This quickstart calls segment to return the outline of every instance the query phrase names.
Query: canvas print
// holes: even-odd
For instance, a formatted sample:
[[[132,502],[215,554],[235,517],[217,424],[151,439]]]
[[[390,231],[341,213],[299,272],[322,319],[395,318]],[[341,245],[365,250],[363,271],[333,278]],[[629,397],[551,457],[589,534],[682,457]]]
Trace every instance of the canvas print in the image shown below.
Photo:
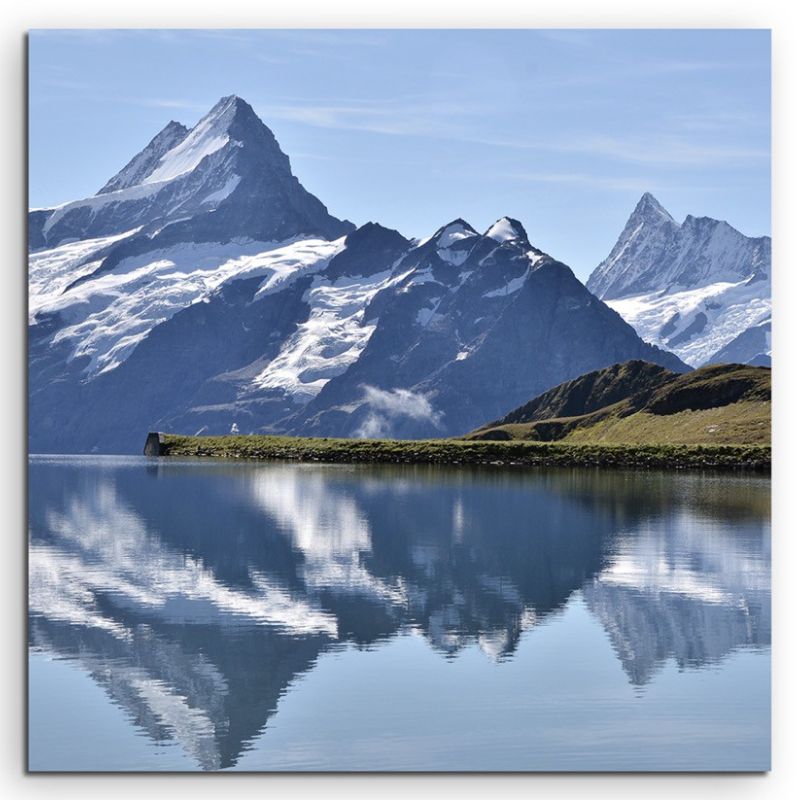
[[[40,30],[29,33],[28,342],[28,770],[35,771],[399,772],[404,771],[767,771],[770,767],[770,455],[771,415],[770,33],[764,30],[308,30]]]

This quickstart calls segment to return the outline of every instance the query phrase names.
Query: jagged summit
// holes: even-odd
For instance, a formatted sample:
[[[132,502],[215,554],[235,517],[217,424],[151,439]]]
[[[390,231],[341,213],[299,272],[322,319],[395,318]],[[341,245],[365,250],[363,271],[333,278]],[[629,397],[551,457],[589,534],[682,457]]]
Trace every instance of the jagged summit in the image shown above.
[[[725,221],[706,216],[687,215],[682,223],[678,224],[650,193],[644,193],[609,255],[594,271],[587,282],[587,288],[618,311],[646,341],[667,348],[695,367],[712,359],[740,334],[770,318],[771,241],[769,237],[747,237]],[[764,354],[765,341],[762,333],[746,338],[758,348],[748,356],[739,349],[737,358],[746,361]]]
[[[253,144],[258,140],[259,135],[268,134],[269,138],[275,141],[274,136],[269,128],[258,116],[250,104],[236,95],[230,95],[219,100],[202,119],[198,122],[193,131],[217,134],[227,134],[232,140],[237,141],[244,145]],[[251,135],[257,138],[253,141],[247,141]],[[288,167],[288,157],[285,161]]]
[[[239,96],[235,94],[231,94],[220,98],[214,106],[209,111],[207,116],[217,115],[221,116],[225,114],[248,113],[256,116],[252,106]]]
[[[457,218],[441,227],[431,236],[419,243],[423,245],[433,241],[441,249],[446,249],[458,243],[477,237],[485,239],[491,239],[501,244],[508,242],[516,242],[525,246],[529,245],[526,231],[521,222],[505,215],[499,219],[486,230],[483,234],[479,234],[477,230],[462,218]]]
[[[769,261],[769,237],[749,238],[725,222],[708,217],[687,216],[682,224],[678,223],[648,191],[640,199],[608,257],[594,270],[587,282],[587,287],[603,300],[612,300],[649,292],[692,288],[718,281],[736,282],[747,278]]]
[[[645,192],[640,199],[635,208],[630,218],[639,220],[648,218],[663,221],[668,221],[677,224],[674,219],[658,200],[649,192]]]
[[[257,116],[251,106],[236,95],[221,98],[190,130],[178,122],[170,122],[148,145],[141,153],[103,188],[101,192],[117,190],[140,184],[152,184],[173,180],[191,172],[199,166],[204,159],[230,144],[238,147],[263,148],[268,152],[277,169],[290,171],[289,159],[280,149],[272,133]]]
[[[247,131],[269,131],[269,136],[274,142],[274,137],[247,102],[234,94],[221,98],[191,129],[176,121],[171,121],[118,173],[101,188],[98,195],[129,188],[138,185],[170,180],[194,169],[203,158],[218,149],[231,140],[244,144]],[[282,153],[275,142],[275,147],[283,158],[288,169],[288,158]]]
[[[168,229],[169,241],[227,241],[239,237],[275,241],[306,234],[336,239],[354,228],[353,224],[333,217],[318,199],[306,191],[292,173],[288,156],[282,151],[272,131],[261,120],[247,102],[234,94],[221,99],[190,129],[172,120],[118,173],[96,195],[32,214],[29,220],[29,243],[31,248],[52,247],[67,239],[87,239],[119,234],[139,228],[139,236],[153,237]],[[137,253],[148,244],[138,243]]]
[[[98,194],[103,194],[128,188],[141,183],[150,175],[164,155],[178,145],[189,134],[189,129],[177,121],[170,121],[147,145],[143,150],[138,153],[115,175],[99,190]]]

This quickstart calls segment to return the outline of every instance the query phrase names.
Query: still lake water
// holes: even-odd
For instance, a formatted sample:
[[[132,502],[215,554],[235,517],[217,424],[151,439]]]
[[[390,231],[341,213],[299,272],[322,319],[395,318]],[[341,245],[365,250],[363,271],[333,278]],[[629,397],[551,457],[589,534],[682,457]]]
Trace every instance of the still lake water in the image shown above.
[[[30,461],[29,767],[41,770],[766,770],[770,763],[770,480],[756,477],[570,470],[512,472],[429,467],[325,466],[103,457],[31,457]]]

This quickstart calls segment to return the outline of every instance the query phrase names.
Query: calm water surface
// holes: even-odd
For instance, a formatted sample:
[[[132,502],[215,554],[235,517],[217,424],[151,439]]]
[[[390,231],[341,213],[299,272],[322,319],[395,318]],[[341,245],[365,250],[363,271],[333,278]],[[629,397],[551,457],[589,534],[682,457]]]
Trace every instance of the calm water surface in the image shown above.
[[[768,479],[691,474],[549,471],[505,472],[426,467],[348,467],[89,457],[31,457],[30,466],[29,765],[36,770],[764,770],[770,763],[770,543]]]

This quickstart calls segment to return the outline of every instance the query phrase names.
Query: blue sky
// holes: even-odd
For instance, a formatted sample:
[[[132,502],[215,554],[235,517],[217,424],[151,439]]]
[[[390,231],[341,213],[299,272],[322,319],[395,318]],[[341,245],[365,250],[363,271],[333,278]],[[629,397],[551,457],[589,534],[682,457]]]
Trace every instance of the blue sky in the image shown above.
[[[680,222],[687,214],[721,217],[750,236],[770,233],[770,41],[768,31],[434,30],[137,31],[36,31],[30,35],[30,205],[40,208],[93,194],[172,118],[191,126],[223,95],[238,94],[249,102],[275,134],[300,180],[337,215],[360,223],[376,220],[409,236],[425,236],[453,218],[463,217],[481,231],[503,214],[521,219],[533,244],[569,264],[582,279],[608,253],[640,195],[649,189]]]

